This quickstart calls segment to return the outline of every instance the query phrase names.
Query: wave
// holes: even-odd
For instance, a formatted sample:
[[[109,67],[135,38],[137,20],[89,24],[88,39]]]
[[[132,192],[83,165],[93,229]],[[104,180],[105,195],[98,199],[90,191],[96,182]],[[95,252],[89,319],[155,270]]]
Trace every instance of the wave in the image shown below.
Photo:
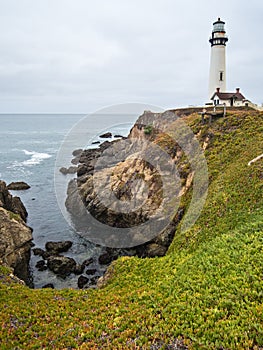
[[[47,159],[52,157],[53,156],[47,153],[39,153],[39,152],[23,150],[26,156],[27,155],[31,156],[31,158],[20,163],[21,165],[28,166],[40,164],[44,159]]]

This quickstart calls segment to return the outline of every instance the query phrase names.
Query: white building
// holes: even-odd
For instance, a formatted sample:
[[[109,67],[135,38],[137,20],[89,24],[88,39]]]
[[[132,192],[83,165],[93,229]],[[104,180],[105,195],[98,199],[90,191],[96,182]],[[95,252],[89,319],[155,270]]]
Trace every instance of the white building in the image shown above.
[[[213,25],[212,34],[209,40],[211,47],[210,69],[209,78],[209,100],[210,102],[205,105],[224,105],[227,107],[251,107],[258,110],[263,110],[263,106],[261,107],[255,104],[250,101],[241,93],[238,87],[235,92],[226,92],[226,43],[228,42],[228,38],[226,35],[225,27],[225,23],[219,18]]]
[[[220,88],[217,88],[213,95],[212,94],[211,101],[212,99],[214,105],[221,105],[225,104],[228,107],[235,106],[233,107],[238,107],[247,106],[254,107],[254,105],[250,101],[246,99],[244,95],[241,93],[239,88],[236,89],[236,92],[221,92]]]
[[[226,43],[228,40],[225,30],[225,23],[219,18],[213,25],[212,35],[209,40],[211,44],[210,72],[209,77],[209,101],[217,89],[218,87],[222,92],[226,92]]]

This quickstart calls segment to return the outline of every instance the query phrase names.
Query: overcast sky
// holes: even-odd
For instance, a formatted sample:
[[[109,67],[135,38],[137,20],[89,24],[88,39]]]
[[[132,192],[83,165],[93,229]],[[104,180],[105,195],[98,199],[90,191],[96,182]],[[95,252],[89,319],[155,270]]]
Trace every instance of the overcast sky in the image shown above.
[[[227,88],[230,92],[238,86],[248,99],[261,104],[263,100],[262,84],[263,80],[263,2],[258,0],[242,1],[238,0],[179,0],[28,0],[0,0],[0,113],[60,113],[90,113],[109,105],[120,103],[138,102],[152,104],[166,108],[202,104],[208,101],[208,78],[210,54],[210,45],[208,41],[212,28],[212,23],[219,17],[226,21],[226,29],[229,40],[227,44]]]

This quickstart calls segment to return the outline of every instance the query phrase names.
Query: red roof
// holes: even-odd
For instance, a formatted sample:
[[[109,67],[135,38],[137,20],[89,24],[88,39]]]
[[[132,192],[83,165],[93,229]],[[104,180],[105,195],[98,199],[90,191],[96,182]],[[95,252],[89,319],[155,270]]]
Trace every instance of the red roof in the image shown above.
[[[212,97],[211,100],[213,100],[215,96],[219,96],[217,97],[221,100],[229,100],[233,98],[234,100],[239,101],[246,100],[246,99],[243,94],[242,94],[239,92],[229,93],[231,92],[215,92]]]

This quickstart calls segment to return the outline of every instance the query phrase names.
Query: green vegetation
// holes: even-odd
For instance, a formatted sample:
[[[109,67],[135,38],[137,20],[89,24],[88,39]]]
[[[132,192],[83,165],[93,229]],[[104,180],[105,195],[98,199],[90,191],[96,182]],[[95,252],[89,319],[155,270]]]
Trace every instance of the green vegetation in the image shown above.
[[[144,134],[146,135],[150,135],[151,134],[153,130],[153,126],[152,125],[148,125],[144,127]]]
[[[8,211],[9,217],[11,220],[13,219],[20,222],[23,222],[23,220],[22,220],[20,215],[10,211]]]
[[[1,327],[0,334],[0,349],[69,349],[73,348],[88,349],[150,349],[153,344],[158,348],[163,348],[179,339],[191,349],[263,349],[263,197],[263,165],[261,160],[248,167],[248,162],[263,152],[263,114],[253,111],[244,111],[240,110],[232,113],[208,125],[201,125],[199,116],[189,116],[188,121],[193,130],[203,141],[210,135],[209,145],[205,151],[209,169],[209,192],[203,212],[197,222],[189,231],[182,233],[179,227],[168,253],[165,257],[152,259],[120,258],[112,264],[111,271],[112,277],[103,289],[82,291],[72,290],[32,290],[18,284],[5,282],[8,278],[6,269],[0,268]],[[191,199],[189,195],[183,200],[184,206]]]

